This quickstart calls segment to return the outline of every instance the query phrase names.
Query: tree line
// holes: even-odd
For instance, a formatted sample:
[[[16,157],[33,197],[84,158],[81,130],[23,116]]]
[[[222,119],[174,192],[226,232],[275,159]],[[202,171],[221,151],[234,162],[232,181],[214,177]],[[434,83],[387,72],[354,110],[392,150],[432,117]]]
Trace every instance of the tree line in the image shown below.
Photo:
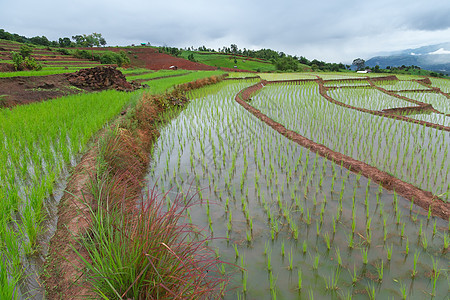
[[[4,30],[5,29],[0,29],[0,39],[8,40],[18,42],[50,47],[60,47],[64,48],[73,47],[84,47],[105,46],[107,43],[104,37],[99,33],[86,34],[74,35],[71,39],[68,37],[63,37],[58,39],[58,41],[50,41],[47,37],[43,36],[37,36],[29,38],[15,33],[10,33]]]
[[[339,63],[330,63],[318,60],[317,59],[309,60],[305,57],[301,56],[294,56],[281,52],[270,49],[251,50],[245,48],[241,49],[235,44],[231,44],[229,47],[225,46],[216,50],[202,46],[196,49],[193,47],[189,47],[185,50],[195,51],[212,52],[216,52],[234,55],[237,55],[269,61],[275,65],[279,71],[297,71],[301,69],[304,64],[314,70],[327,71],[335,71],[348,70],[352,66]]]

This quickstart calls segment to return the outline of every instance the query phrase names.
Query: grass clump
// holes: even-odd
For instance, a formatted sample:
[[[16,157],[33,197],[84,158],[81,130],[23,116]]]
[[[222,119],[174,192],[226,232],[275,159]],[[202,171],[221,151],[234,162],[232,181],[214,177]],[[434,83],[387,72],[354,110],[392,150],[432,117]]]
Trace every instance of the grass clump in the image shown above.
[[[215,256],[214,251],[205,246],[206,239],[202,238],[189,224],[182,224],[183,212],[188,208],[181,197],[177,197],[169,209],[165,210],[165,196],[160,197],[155,191],[150,192],[145,198],[141,207],[134,210],[132,214],[122,204],[115,205],[108,202],[108,189],[101,186],[96,188],[99,203],[97,211],[91,210],[92,226],[88,233],[81,240],[89,255],[89,260],[83,259],[88,271],[88,277],[96,294],[103,299],[119,298],[124,299],[197,299],[222,294],[227,279],[221,275],[219,267],[221,264]]]

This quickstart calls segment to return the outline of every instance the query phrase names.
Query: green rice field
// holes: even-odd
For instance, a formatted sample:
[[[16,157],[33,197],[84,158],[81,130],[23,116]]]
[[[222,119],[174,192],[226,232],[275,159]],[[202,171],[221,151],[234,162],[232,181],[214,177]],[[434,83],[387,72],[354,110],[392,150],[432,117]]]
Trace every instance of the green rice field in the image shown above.
[[[224,299],[447,299],[449,288],[449,222],[432,216],[393,191],[389,191],[367,179],[327,160],[283,137],[249,113],[233,100],[236,94],[245,87],[255,84],[259,80],[237,80],[225,82],[190,93],[190,105],[163,129],[154,150],[147,179],[148,189],[155,188],[165,195],[167,208],[180,192],[186,199],[193,195],[199,204],[188,209],[185,219],[212,237],[210,244],[224,263],[221,270],[231,276],[230,289]],[[317,142],[394,174],[398,177],[439,195],[447,202],[450,181],[448,153],[449,133],[409,123],[358,112],[328,102],[319,95],[316,81],[298,84],[281,83],[266,86],[252,97],[250,104],[275,120]],[[368,98],[375,103],[379,98],[375,93]]]

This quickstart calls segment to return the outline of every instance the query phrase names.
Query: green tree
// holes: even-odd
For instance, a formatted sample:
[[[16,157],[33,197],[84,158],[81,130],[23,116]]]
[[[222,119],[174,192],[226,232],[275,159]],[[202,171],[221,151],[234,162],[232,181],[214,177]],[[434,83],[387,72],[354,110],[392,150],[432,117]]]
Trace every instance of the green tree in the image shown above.
[[[60,47],[65,48],[65,47],[69,47],[73,44],[72,43],[68,37],[63,37],[65,38],[59,38],[58,42]]]
[[[275,64],[275,65],[278,70],[285,71],[289,70],[296,71],[298,70],[298,61],[291,56],[286,56],[276,59]]]
[[[357,70],[363,70],[365,66],[365,60],[360,58],[358,58],[353,60],[352,65],[355,65],[357,68]]]

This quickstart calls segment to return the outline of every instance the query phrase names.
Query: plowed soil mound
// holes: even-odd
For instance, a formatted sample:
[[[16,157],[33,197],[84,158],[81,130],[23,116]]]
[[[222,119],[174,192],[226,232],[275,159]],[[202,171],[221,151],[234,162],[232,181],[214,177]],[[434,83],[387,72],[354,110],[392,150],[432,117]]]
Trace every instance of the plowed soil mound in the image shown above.
[[[71,84],[77,87],[85,89],[99,90],[110,89],[114,89],[122,91],[131,91],[140,88],[140,84],[133,82],[129,83],[126,79],[122,72],[111,66],[99,66],[94,68],[83,69],[77,72],[67,75],[67,78],[70,83]]]

